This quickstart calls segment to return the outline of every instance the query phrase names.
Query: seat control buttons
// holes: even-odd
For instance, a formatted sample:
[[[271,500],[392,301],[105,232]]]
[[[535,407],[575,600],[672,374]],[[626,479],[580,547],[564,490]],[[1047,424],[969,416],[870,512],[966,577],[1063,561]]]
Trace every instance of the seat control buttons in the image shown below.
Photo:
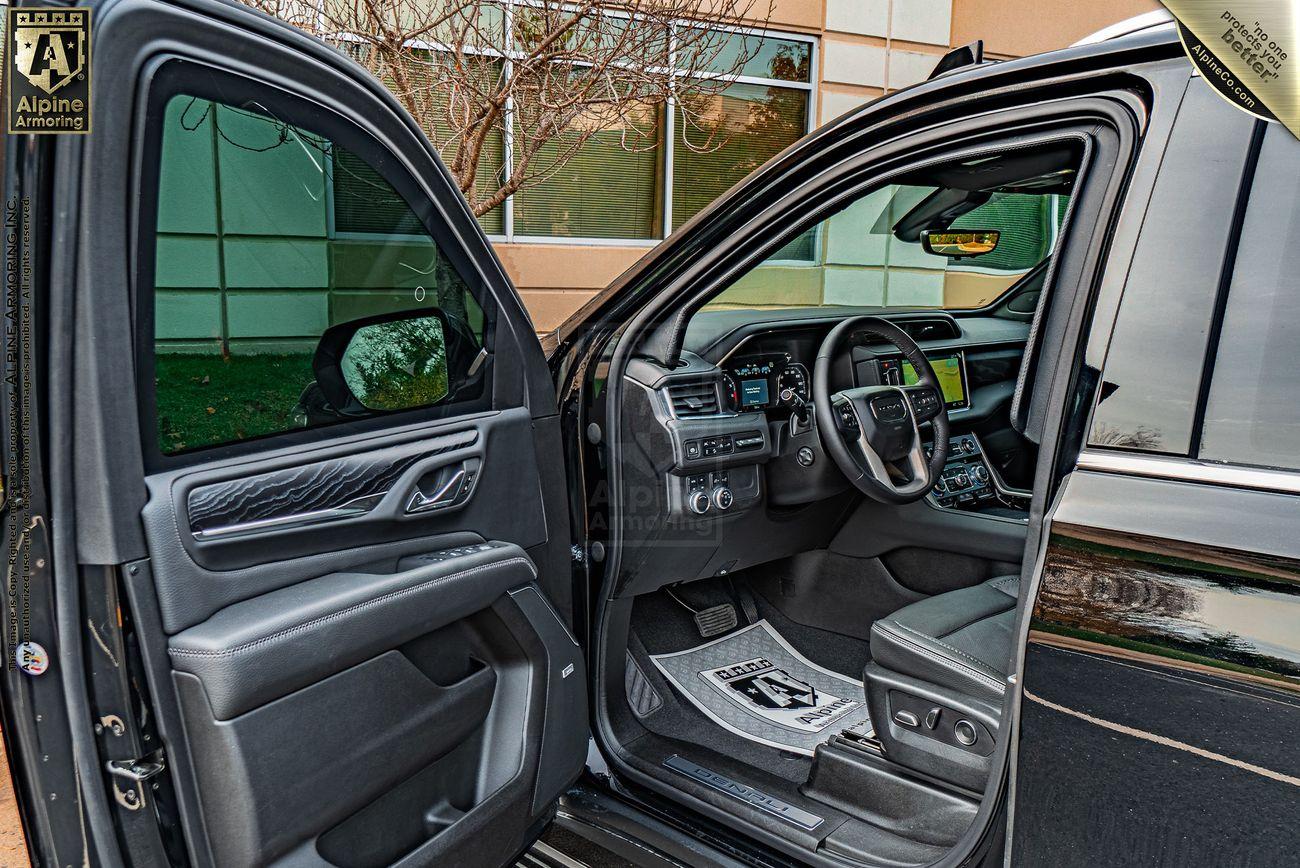
[[[978,732],[974,725],[965,719],[957,721],[954,727],[954,735],[958,742],[967,747],[974,745],[978,737]]]
[[[910,711],[900,709],[895,711],[893,716],[895,721],[900,724],[911,728],[915,728],[919,726],[919,721],[916,715]]]
[[[941,711],[941,707],[932,707],[927,713],[925,719],[925,725],[928,730],[933,730],[937,727]]]

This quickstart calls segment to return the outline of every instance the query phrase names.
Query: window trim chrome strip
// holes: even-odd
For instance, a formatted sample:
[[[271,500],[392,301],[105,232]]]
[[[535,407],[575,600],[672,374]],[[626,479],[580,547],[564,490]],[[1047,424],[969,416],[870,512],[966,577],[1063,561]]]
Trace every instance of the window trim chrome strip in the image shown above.
[[[1192,459],[1123,453],[1086,449],[1080,453],[1076,467],[1081,470],[1129,475],[1174,481],[1233,487],[1289,494],[1300,494],[1300,473],[1234,465],[1209,463]]]

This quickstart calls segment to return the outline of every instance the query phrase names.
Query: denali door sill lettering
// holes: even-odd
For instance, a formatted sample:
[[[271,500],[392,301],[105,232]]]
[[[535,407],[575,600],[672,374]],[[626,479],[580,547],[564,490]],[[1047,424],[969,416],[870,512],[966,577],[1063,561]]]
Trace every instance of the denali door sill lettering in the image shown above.
[[[746,785],[742,784],[677,755],[672,755],[662,764],[668,768],[755,807],[782,818],[801,828],[811,831],[824,822],[823,818]]]

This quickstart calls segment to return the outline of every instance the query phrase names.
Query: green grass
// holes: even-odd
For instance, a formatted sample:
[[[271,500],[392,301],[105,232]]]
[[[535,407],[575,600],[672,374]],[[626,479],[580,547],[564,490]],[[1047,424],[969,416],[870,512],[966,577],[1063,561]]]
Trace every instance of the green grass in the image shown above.
[[[311,367],[312,353],[220,357],[216,355],[158,354],[155,365],[159,444],[164,454],[249,438],[297,427],[293,414],[301,392],[314,378]]]

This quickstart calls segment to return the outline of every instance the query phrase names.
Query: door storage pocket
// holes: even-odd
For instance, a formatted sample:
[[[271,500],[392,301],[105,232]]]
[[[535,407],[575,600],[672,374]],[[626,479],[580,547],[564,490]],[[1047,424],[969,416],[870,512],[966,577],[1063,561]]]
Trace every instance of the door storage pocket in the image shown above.
[[[188,673],[174,672],[202,794],[204,818],[217,865],[232,866],[260,865],[338,823],[381,794],[473,738],[486,721],[498,680],[494,669],[476,660],[466,666],[464,676],[446,686],[435,682],[398,651],[389,651],[312,685],[229,720],[216,720],[198,677]]]

